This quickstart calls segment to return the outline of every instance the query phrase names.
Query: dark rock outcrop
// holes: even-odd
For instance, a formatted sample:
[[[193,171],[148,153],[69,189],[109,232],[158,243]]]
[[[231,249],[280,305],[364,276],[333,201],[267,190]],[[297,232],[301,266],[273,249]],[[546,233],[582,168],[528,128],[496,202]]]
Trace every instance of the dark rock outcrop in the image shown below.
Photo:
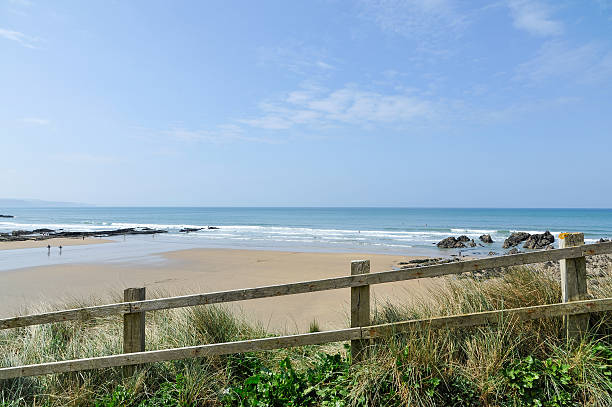
[[[96,237],[104,237],[122,235],[147,235],[152,234],[167,233],[167,230],[163,230],[146,228],[126,228],[113,230],[93,231],[65,231],[61,230],[56,232],[50,229],[43,228],[31,231],[23,230],[16,230],[10,234],[0,234],[0,241],[15,241],[38,240],[44,240],[52,238],[73,238]]]
[[[504,242],[502,247],[505,249],[508,248],[513,247],[526,240],[530,237],[530,234],[525,232],[513,232]]]
[[[14,216],[12,215],[8,215],[0,214],[0,218],[14,218]]]
[[[487,243],[489,244],[494,243],[494,242],[491,237],[490,234],[484,234],[479,237],[479,238],[483,243]]]
[[[208,226],[207,229],[212,230],[217,230],[221,228],[213,226],[212,226]]]
[[[470,241],[471,239],[465,235],[462,235],[457,238],[458,241],[463,242],[465,243]]]
[[[466,247],[464,243],[456,238],[452,236],[450,236],[437,243],[437,247],[442,248],[464,248]]]
[[[473,239],[469,241],[468,244],[469,247],[475,247],[477,246]]]
[[[36,229],[31,232],[35,234],[38,233],[53,233],[56,231],[51,229],[45,228],[39,228],[41,229]]]
[[[186,233],[199,231],[205,228],[183,228],[178,231],[180,232]]]
[[[511,249],[507,252],[506,253],[507,255],[511,255],[521,253],[521,251],[516,248],[513,248]]]
[[[548,231],[544,232],[546,233],[540,234],[535,234],[528,237],[528,238],[522,248],[533,249],[544,249],[555,241],[554,236]]]
[[[601,238],[598,240],[598,244],[599,243],[609,242],[610,240],[606,238]]]

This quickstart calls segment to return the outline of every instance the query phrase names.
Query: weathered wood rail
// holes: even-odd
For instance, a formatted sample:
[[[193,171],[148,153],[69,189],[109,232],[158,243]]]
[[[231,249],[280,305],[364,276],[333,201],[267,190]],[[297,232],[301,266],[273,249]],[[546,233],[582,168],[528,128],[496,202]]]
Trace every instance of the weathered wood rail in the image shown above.
[[[612,242],[585,245],[582,233],[561,235],[561,249],[525,253],[408,269],[369,273],[370,267],[368,260],[352,261],[350,276],[286,284],[149,300],[134,300],[144,298],[144,289],[127,289],[123,296],[127,302],[0,319],[0,329],[14,328],[65,321],[124,315],[124,354],[23,366],[0,368],[0,379],[122,366],[225,354],[267,350],[344,341],[351,341],[353,358],[357,360],[365,355],[367,340],[414,329],[435,329],[495,324],[510,317],[522,320],[563,316],[566,320],[567,336],[575,339],[586,330],[587,313],[612,311],[612,298],[586,300],[586,256],[612,253]],[[144,325],[146,312],[160,310],[330,290],[351,287],[351,328],[321,332],[161,350],[144,351]],[[456,274],[494,268],[531,264],[547,261],[561,261],[562,303],[433,318],[370,326],[369,285]]]

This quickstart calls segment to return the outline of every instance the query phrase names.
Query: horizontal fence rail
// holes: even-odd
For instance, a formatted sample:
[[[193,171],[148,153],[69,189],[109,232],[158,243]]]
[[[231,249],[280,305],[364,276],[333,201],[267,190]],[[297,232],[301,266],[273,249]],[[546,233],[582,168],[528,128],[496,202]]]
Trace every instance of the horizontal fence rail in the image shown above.
[[[141,312],[160,310],[273,297],[363,286],[464,273],[493,268],[515,266],[583,257],[588,256],[612,253],[612,242],[605,242],[572,247],[494,257],[405,269],[363,274],[286,284],[181,296],[96,306],[0,319],[0,329],[15,328],[48,323],[76,320],[82,320]]]
[[[612,298],[589,300],[483,312],[452,316],[439,317],[330,331],[249,340],[133,353],[46,363],[16,367],[0,368],[0,379],[4,379],[105,368],[151,363],[228,354],[270,350],[353,340],[371,339],[418,330],[449,328],[462,328],[501,323],[505,321],[522,321],[608,311],[612,310]]]

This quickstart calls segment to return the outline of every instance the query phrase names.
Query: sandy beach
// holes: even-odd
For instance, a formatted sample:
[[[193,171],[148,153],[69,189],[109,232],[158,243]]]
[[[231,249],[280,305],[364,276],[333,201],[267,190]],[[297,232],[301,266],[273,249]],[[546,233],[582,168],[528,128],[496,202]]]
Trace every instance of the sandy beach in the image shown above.
[[[98,238],[86,237],[85,239],[63,238],[54,238],[42,240],[32,240],[18,241],[0,242],[0,251],[6,250],[47,247],[49,244],[52,248],[56,248],[60,246],[76,246],[94,244],[98,244],[112,242],[111,240]]]
[[[400,262],[413,257],[392,255],[345,253],[314,253],[219,249],[191,249],[162,253],[164,261],[151,265],[127,264],[74,264],[28,268],[0,273],[0,316],[7,317],[34,312],[41,303],[54,304],[75,303],[81,299],[98,304],[120,301],[123,288],[142,286],[147,287],[147,298],[262,286],[346,275],[350,274],[350,260],[370,259],[372,272],[391,270]],[[238,311],[257,320],[267,328],[288,332],[305,331],[312,320],[316,319],[323,330],[348,326],[349,289],[330,291],[240,302],[230,305]],[[413,281],[373,286],[373,302],[404,301],[433,282],[425,280]]]

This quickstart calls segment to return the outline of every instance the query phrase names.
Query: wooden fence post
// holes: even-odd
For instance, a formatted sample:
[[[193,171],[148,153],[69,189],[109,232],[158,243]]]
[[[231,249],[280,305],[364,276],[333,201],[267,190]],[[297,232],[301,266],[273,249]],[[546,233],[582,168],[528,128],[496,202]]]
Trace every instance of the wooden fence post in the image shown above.
[[[561,287],[562,293],[562,302],[569,302],[583,300],[587,299],[586,266],[586,257],[579,257],[560,260]],[[565,327],[567,338],[571,340],[579,339],[586,331],[588,327],[589,314],[580,314],[565,317]],[[562,233],[559,237],[559,247],[564,248],[584,245],[584,233]]]
[[[123,352],[126,353],[140,352],[145,351],[145,312],[136,312],[124,314],[123,321]],[[144,288],[128,288],[124,290],[124,302],[141,301],[146,299],[146,289]],[[126,375],[132,375],[135,371],[136,366],[125,366],[124,369]]]
[[[370,326],[370,285],[366,286],[354,287],[351,288],[351,327]],[[357,340],[351,340],[351,358],[353,362],[363,359],[369,340],[359,339]],[[357,260],[351,262],[351,275],[366,274],[370,272],[370,260]]]

